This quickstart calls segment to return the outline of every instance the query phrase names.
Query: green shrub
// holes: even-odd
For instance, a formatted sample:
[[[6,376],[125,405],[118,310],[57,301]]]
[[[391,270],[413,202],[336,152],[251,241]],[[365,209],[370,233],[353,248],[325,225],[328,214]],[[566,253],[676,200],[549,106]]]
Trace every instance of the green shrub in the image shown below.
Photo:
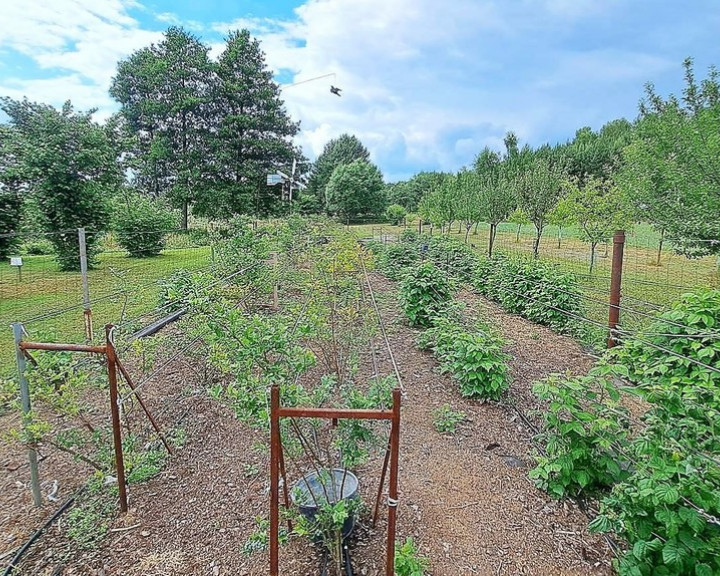
[[[407,213],[404,207],[397,204],[393,204],[388,206],[385,213],[387,220],[393,225],[399,225],[403,223]]]
[[[445,235],[431,237],[427,242],[428,248],[428,258],[434,262],[438,267],[446,271],[448,275],[462,282],[467,282],[471,280],[477,268],[480,258],[474,250],[459,240]]]
[[[386,276],[392,280],[400,280],[409,267],[410,268],[420,262],[421,256],[419,248],[415,244],[403,242],[385,245],[384,250],[379,254],[378,261],[378,267],[384,272]]]
[[[421,238],[417,231],[407,228],[401,232],[400,237],[401,242],[411,243],[417,245],[419,245]]]
[[[273,242],[268,232],[262,229],[255,231],[250,228],[247,218],[239,217],[231,222],[228,230],[222,230],[215,233],[213,245],[215,256],[213,266],[213,271],[216,276],[223,277],[242,270],[247,270],[244,274],[235,277],[234,282],[254,285],[261,292],[267,292],[270,288],[270,254],[273,249]]]
[[[412,539],[408,537],[404,544],[400,545],[396,543],[394,568],[396,576],[424,576],[425,572],[429,567],[429,562],[427,558],[419,556],[417,548]]]
[[[630,450],[633,460],[632,474],[602,501],[600,514],[590,525],[591,530],[598,532],[612,531],[628,543],[628,549],[619,559],[617,569],[622,576],[663,574],[676,576],[691,574],[702,576],[720,573],[720,496],[720,462],[717,457],[720,452],[720,388],[688,385],[681,387],[661,384],[643,389],[651,407],[645,417],[646,427],[634,440]]]
[[[139,195],[127,196],[126,201],[116,207],[116,217],[114,227],[117,234],[117,242],[133,257],[150,257],[158,255],[164,248],[166,237],[175,224],[175,219],[171,212],[161,203]]]
[[[532,391],[548,406],[542,413],[543,423],[542,431],[536,439],[545,447],[545,454],[537,457],[537,465],[529,474],[539,487],[558,498],[593,494],[611,487],[628,476],[617,450],[627,448],[627,430],[622,423],[627,421],[625,412],[620,403],[620,395],[612,380],[612,375],[602,368],[597,368],[587,376],[569,377],[553,375],[535,384]]]
[[[42,239],[26,242],[21,248],[21,253],[29,255],[50,255],[54,253],[54,249],[53,245],[50,241]]]
[[[457,430],[458,425],[466,420],[465,412],[453,410],[449,404],[444,404],[441,407],[433,411],[433,425],[436,430],[441,433],[446,433],[455,434]]]
[[[572,317],[567,314],[582,315],[582,299],[575,276],[561,271],[549,263],[522,257],[511,258],[497,257],[489,261],[482,258],[474,273],[474,283],[477,289],[489,298],[499,302],[506,311],[520,315],[532,321],[559,330],[569,330],[575,323]]]
[[[508,367],[507,362],[509,358],[502,350],[502,340],[487,333],[481,332],[475,333],[461,332],[454,336],[448,352],[441,360],[441,369],[445,372],[449,372],[458,383],[463,396],[485,400],[498,400],[508,386]]]
[[[179,269],[174,272],[167,278],[160,281],[159,304],[169,313],[186,307],[190,302],[194,296],[206,296],[207,289],[214,281],[213,277],[209,274],[201,272],[191,272],[185,269]]]
[[[636,383],[662,383],[674,386],[701,385],[720,387],[720,374],[686,359],[688,358],[720,370],[720,339],[715,336],[697,337],[702,334],[720,333],[720,290],[707,290],[685,294],[669,310],[664,312],[635,338],[624,339],[623,344],[612,352],[616,360],[629,367],[629,378]],[[671,349],[673,355],[657,348]]]
[[[452,297],[452,286],[445,273],[429,262],[425,262],[414,268],[409,269],[403,280],[400,293],[403,310],[412,325],[426,327],[432,325],[432,319]]]

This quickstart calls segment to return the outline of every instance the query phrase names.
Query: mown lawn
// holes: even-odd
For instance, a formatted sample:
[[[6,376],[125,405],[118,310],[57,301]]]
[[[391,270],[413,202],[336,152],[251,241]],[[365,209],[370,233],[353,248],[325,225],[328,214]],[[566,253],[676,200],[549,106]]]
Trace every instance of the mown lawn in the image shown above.
[[[14,366],[14,351],[10,323],[20,321],[26,323],[26,328],[32,338],[52,338],[58,341],[80,342],[84,339],[82,297],[82,279],[80,273],[59,271],[52,256],[24,256],[21,280],[16,270],[4,262],[0,267],[0,358],[0,374],[12,373]],[[106,252],[99,255],[96,266],[89,273],[89,285],[96,339],[103,335],[103,325],[125,318],[132,318],[155,308],[158,304],[159,281],[179,269],[197,270],[210,265],[210,247],[165,250],[155,258],[131,258],[121,251]],[[46,318],[42,316],[65,309],[64,313]]]

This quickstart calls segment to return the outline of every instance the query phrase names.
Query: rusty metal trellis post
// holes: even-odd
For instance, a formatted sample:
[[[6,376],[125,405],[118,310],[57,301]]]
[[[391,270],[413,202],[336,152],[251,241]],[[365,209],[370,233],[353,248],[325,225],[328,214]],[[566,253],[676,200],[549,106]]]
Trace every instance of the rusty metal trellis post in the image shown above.
[[[395,541],[398,500],[398,482],[399,460],[400,418],[401,391],[398,387],[393,390],[393,406],[390,439],[391,449],[389,483],[388,498],[388,516],[387,551],[386,576],[394,576]]]
[[[614,347],[618,341],[614,334],[619,324],[620,311],[621,289],[623,258],[625,238],[625,230],[617,230],[613,237],[613,245],[612,266],[610,290],[609,325],[609,334],[606,347],[610,348]]]
[[[117,373],[117,364],[116,353],[112,338],[113,327],[111,323],[105,326],[106,332],[106,346],[107,366],[110,396],[113,436],[117,478],[121,513],[126,513],[128,508],[122,442],[122,435],[120,423],[118,400]]]
[[[392,410],[368,410],[305,408],[281,408],[279,386],[271,386],[270,414],[270,576],[279,576],[279,539],[278,535],[279,525],[279,480],[282,457],[282,444],[280,430],[280,418],[320,418],[333,420],[342,419],[374,419],[391,421],[389,470],[387,548],[386,576],[394,576],[394,567],[398,490],[401,389],[397,388],[392,392],[393,402]],[[385,477],[384,471],[379,489],[381,493]]]

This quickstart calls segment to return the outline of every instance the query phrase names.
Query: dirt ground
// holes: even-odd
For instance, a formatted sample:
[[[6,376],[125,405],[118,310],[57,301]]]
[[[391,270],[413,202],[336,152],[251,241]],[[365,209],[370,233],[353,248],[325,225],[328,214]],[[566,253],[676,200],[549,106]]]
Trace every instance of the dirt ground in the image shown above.
[[[450,377],[438,374],[435,359],[414,346],[415,333],[400,319],[391,282],[375,274],[372,279],[388,328],[389,337],[405,387],[402,407],[398,539],[412,536],[430,562],[431,576],[484,575],[609,575],[611,552],[601,537],[587,534],[587,518],[572,503],[555,501],[534,487],[526,476],[532,463],[531,433],[507,403],[483,404],[462,398]],[[63,533],[63,516],[34,544],[14,574],[168,576],[191,574],[246,576],[268,574],[267,552],[243,553],[243,545],[257,528],[256,517],[268,518],[268,455],[264,435],[239,421],[226,406],[208,396],[192,369],[180,364],[144,391],[147,402],[165,426],[181,421],[188,439],[159,475],[145,483],[131,486],[129,515],[114,519],[111,530],[98,549],[87,552],[75,551]],[[507,351],[512,355],[510,396],[522,412],[536,407],[529,391],[533,381],[552,372],[586,370],[592,361],[575,341],[506,313],[476,295],[462,294],[470,313],[476,312],[490,319],[508,340]],[[58,503],[46,503],[41,510],[32,509],[24,454],[0,445],[0,567],[35,528],[58,507]],[[373,530],[363,516],[351,543],[356,573],[365,576],[383,575],[384,521]],[[40,466],[46,489],[58,479],[60,501],[72,494],[91,473],[89,467],[74,463],[71,458],[50,451]],[[319,573],[311,547],[303,540],[293,539],[281,548],[281,574],[304,576]],[[432,411],[446,402],[469,417],[456,435],[441,435],[432,426]],[[379,475],[377,458],[360,473],[362,498],[372,507]],[[389,373],[389,356],[380,346],[381,367]],[[0,419],[2,429],[8,428],[12,415]]]

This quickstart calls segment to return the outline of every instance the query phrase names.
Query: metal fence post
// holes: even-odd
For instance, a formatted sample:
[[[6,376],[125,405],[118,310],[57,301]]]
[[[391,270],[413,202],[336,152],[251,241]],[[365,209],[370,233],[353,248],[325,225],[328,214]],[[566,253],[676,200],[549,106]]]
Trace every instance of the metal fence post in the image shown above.
[[[279,297],[278,272],[278,253],[273,251],[272,255],[273,277],[273,305],[275,309],[279,309]]]
[[[29,423],[31,407],[30,398],[29,385],[26,376],[26,362],[23,350],[19,347],[23,336],[23,327],[22,323],[13,323],[12,325],[14,336],[17,366],[18,370],[20,392],[23,416],[23,426],[25,427]],[[31,444],[28,448],[28,456],[30,469],[33,500],[36,507],[42,506],[42,499],[40,487],[38,463],[36,450]]]
[[[90,301],[88,275],[88,266],[85,228],[82,227],[78,229],[79,248],[81,272],[82,277],[83,291],[84,318],[85,336],[88,341],[93,341],[93,335],[92,314]]]
[[[609,334],[606,347],[610,348],[614,347],[618,341],[614,334],[619,324],[620,311],[621,289],[623,258],[625,238],[625,230],[617,230],[613,237],[613,243],[612,266],[610,292],[609,323]]]
[[[113,326],[109,324],[105,326],[106,332],[106,346],[107,366],[110,396],[114,449],[116,465],[117,480],[119,492],[120,508],[121,513],[127,513],[128,507],[127,496],[125,482],[125,475],[119,409],[118,401],[117,370],[116,353],[112,337]]]

